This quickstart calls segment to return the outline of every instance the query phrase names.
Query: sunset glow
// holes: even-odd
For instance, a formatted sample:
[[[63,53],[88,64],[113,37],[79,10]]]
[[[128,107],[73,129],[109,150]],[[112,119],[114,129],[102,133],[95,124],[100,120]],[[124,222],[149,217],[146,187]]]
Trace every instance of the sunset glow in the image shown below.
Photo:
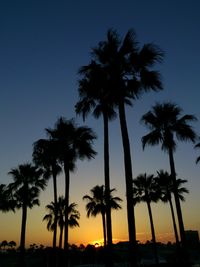
[[[96,118],[91,111],[85,119],[75,113],[75,106],[79,99],[78,91],[81,67],[90,63],[92,59],[92,49],[107,38],[107,31],[114,28],[122,39],[129,29],[135,29],[139,49],[145,44],[156,44],[164,53],[163,61],[156,64],[155,68],[160,74],[164,89],[160,91],[143,92],[132,100],[132,106],[126,105],[125,109],[130,146],[132,170],[133,174],[126,177],[124,158],[129,153],[124,153],[118,103],[114,105],[117,117],[108,123],[109,141],[109,161],[110,189],[116,189],[114,195],[122,199],[122,209],[112,211],[112,228],[113,244],[129,241],[127,210],[127,195],[126,178],[135,178],[142,173],[157,175],[157,171],[162,170],[170,171],[169,155],[163,150],[161,145],[143,148],[141,138],[149,132],[141,122],[142,116],[150,110],[155,103],[167,101],[177,103],[183,110],[183,114],[194,114],[198,120],[190,123],[199,137],[200,133],[200,81],[199,77],[200,63],[200,37],[199,33],[200,21],[200,1],[151,1],[147,0],[135,1],[130,0],[126,1],[56,1],[48,0],[20,1],[2,1],[0,11],[1,24],[0,31],[1,40],[0,45],[0,86],[1,90],[0,105],[0,184],[7,185],[13,181],[8,172],[20,164],[32,162],[33,144],[40,139],[48,138],[45,131],[46,128],[53,128],[58,118],[62,116],[69,120],[73,118],[77,125],[90,127],[97,136],[92,145],[97,154],[90,159],[76,159],[74,171],[70,171],[69,194],[69,203],[77,203],[77,209],[80,214],[79,226],[69,229],[69,244],[84,245],[93,244],[96,248],[104,246],[102,217],[100,213],[87,217],[86,203],[82,196],[89,194],[91,189],[97,185],[105,185],[104,154],[104,126],[103,116]],[[196,165],[196,159],[200,154],[200,150],[194,148],[196,143],[188,142],[178,139],[174,156],[177,178],[188,180],[184,185],[190,192],[184,195],[186,201],[181,201],[181,206],[185,230],[197,230],[200,234],[200,214],[199,210],[200,196],[200,162]],[[42,245],[52,248],[53,232],[47,230],[47,222],[42,220],[48,212],[45,207],[54,200],[53,180],[51,176],[46,187],[39,195],[40,205],[27,210],[27,216],[25,245],[27,249],[32,244]],[[153,222],[155,229],[156,241],[162,243],[175,242],[174,230],[169,202],[163,203],[160,198],[156,203],[151,202]],[[22,209],[0,213],[0,241],[15,241],[19,247],[22,219]],[[134,206],[137,241],[142,244],[152,240],[152,236],[147,204],[141,201]],[[65,196],[65,179],[63,159],[67,155],[58,157],[63,170],[57,177],[57,196]],[[175,214],[175,221],[179,230],[176,206],[172,193],[172,202]],[[59,231],[58,229],[56,245],[59,246]]]

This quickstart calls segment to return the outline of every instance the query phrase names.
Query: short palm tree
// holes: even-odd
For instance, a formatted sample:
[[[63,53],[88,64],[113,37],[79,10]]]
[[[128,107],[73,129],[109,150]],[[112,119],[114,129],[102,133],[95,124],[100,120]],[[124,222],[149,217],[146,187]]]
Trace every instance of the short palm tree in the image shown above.
[[[156,242],[156,238],[153,220],[151,205],[151,202],[157,202],[160,198],[160,191],[157,183],[156,182],[154,175],[148,175],[146,173],[138,175],[133,181],[134,202],[136,205],[136,203],[145,202],[147,205],[149,215],[151,230],[152,237],[152,241],[154,245],[154,249],[155,257],[156,264],[158,264],[158,256]]]
[[[85,195],[82,199],[87,201],[86,208],[87,213],[87,217],[93,216],[95,217],[99,214],[101,214],[102,218],[103,231],[104,243],[104,247],[105,247],[107,242],[106,223],[106,207],[105,194],[105,190],[103,185],[101,186],[97,185],[90,190],[91,195]],[[111,193],[115,191],[115,189],[111,189],[113,190],[110,190],[109,199],[111,209],[115,209],[116,210],[121,208],[120,204],[118,203],[122,201],[122,199],[118,197],[113,197]]]
[[[59,247],[61,250],[62,246],[63,234],[63,230],[65,226],[65,218],[64,220],[65,215],[65,211],[66,207],[65,202],[65,198],[62,196],[61,195],[58,199],[57,206],[58,204],[57,212],[58,210],[58,217],[57,219],[60,230]],[[48,209],[48,214],[45,215],[43,219],[45,221],[47,221],[47,227],[48,231],[54,231],[55,225],[56,227],[55,220],[55,210],[56,212],[55,204],[56,203],[52,202],[46,206],[47,211]],[[80,213],[76,210],[77,204],[75,203],[71,203],[68,208],[68,214],[69,218],[68,219],[68,225],[71,229],[72,228],[79,226],[78,220],[80,219]]]
[[[70,176],[70,172],[74,171],[75,165],[78,159],[82,160],[86,158],[87,159],[92,159],[96,154],[92,147],[93,142],[96,137],[94,133],[91,128],[82,126],[77,126],[73,119],[67,120],[61,116],[56,123],[54,129],[47,129],[49,135],[52,140],[55,141],[59,152],[59,161],[63,164],[64,168],[65,178],[65,198],[66,206],[69,206],[69,196]],[[64,249],[67,250],[68,248],[68,211],[66,208],[65,212],[65,216]]]
[[[179,241],[177,228],[176,223],[172,201],[173,186],[173,182],[171,177],[167,171],[165,171],[161,170],[157,172],[157,175],[156,180],[161,190],[161,200],[165,203],[169,202],[172,218],[173,225],[174,229],[175,238],[177,246],[179,245]],[[177,187],[179,198],[182,201],[186,200],[182,194],[189,193],[188,189],[184,187],[182,187],[183,184],[187,182],[187,180],[177,179],[176,178]]]
[[[126,186],[127,208],[128,229],[130,249],[129,248],[131,265],[132,266],[137,264],[136,257],[136,235],[135,222],[132,185],[132,167],[130,145],[126,117],[125,106],[126,104],[131,105],[132,101],[138,99],[144,92],[153,91],[158,91],[162,89],[162,86],[160,76],[158,72],[152,69],[156,63],[161,61],[163,57],[162,51],[155,44],[146,44],[139,50],[138,43],[134,30],[130,29],[122,40],[114,29],[108,31],[106,40],[99,43],[92,51],[92,55],[94,59],[101,67],[107,75],[107,84],[105,89],[104,87],[105,96],[107,102],[111,101],[110,104],[113,104],[113,98],[107,97],[108,96],[113,96],[115,105],[118,111],[120,123],[124,154],[125,176]]]
[[[61,173],[62,169],[60,165],[59,166],[58,154],[58,150],[55,141],[50,139],[40,139],[34,143],[33,146],[33,155],[32,153],[34,163],[38,166],[44,169],[44,171],[46,178],[49,178],[51,175],[53,179],[53,184],[54,198],[55,208],[57,205],[57,176]],[[53,234],[53,248],[57,247],[56,246],[57,232],[57,227],[54,227]],[[57,225],[57,212],[55,209],[55,225]]]
[[[195,121],[196,117],[192,115],[182,115],[182,109],[175,104],[168,102],[162,104],[158,103],[152,107],[152,110],[143,115],[141,121],[150,129],[150,133],[142,137],[143,149],[147,145],[158,145],[160,142],[162,150],[168,153],[169,157],[170,167],[171,171],[171,175],[173,182],[173,192],[174,194],[176,207],[179,226],[181,242],[184,247],[185,245],[185,236],[184,225],[181,208],[179,196],[177,187],[175,166],[174,159],[174,153],[176,149],[177,144],[176,143],[175,136],[178,141],[190,141],[195,142],[196,138],[196,135],[193,129],[189,123]]]
[[[27,213],[27,209],[40,204],[39,201],[39,195],[40,191],[44,189],[46,185],[46,181],[42,176],[43,173],[42,170],[36,167],[30,163],[20,165],[16,168],[14,168],[7,174],[11,175],[14,181],[8,185],[10,193],[11,192],[13,199],[15,202],[15,208],[18,209],[22,209],[22,219],[21,230],[20,247],[22,256],[25,250],[25,239],[26,227]]]
[[[66,207],[64,203],[65,203],[65,201],[64,197],[60,197],[62,198],[59,198],[59,202],[57,203],[60,203],[58,210],[59,210],[58,217],[58,224],[60,228],[60,233],[59,248],[62,248],[63,231],[65,224],[65,211]],[[77,209],[77,204],[75,203],[71,203],[68,208],[68,225],[70,228],[79,227],[79,223],[78,221],[80,218],[80,214],[78,210]]]

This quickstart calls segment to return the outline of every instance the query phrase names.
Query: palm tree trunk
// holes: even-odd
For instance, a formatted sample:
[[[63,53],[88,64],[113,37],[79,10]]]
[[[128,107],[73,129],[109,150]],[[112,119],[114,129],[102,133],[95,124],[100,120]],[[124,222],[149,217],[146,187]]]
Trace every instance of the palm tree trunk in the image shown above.
[[[178,220],[179,226],[180,235],[182,246],[186,247],[185,246],[185,233],[183,220],[181,208],[180,202],[178,194],[176,179],[176,174],[174,160],[173,155],[173,151],[170,147],[169,149],[169,159],[171,171],[171,173],[173,184],[174,196],[176,207]]]
[[[25,240],[26,228],[27,212],[27,207],[26,203],[23,203],[22,210],[22,220],[21,229],[20,246],[20,252],[19,263],[19,267],[24,267],[25,265]]]
[[[176,178],[175,164],[174,163],[173,151],[170,147],[169,150],[169,159],[170,163],[171,173],[173,184],[174,196],[176,207],[177,215],[178,219],[180,236],[181,242],[181,246],[182,247],[178,248],[178,258],[182,266],[190,266],[190,262],[188,250],[186,244],[185,233],[183,220],[180,202],[177,185]]]
[[[105,213],[102,213],[102,221],[103,229],[104,243],[104,248],[106,248],[107,241],[106,234],[106,222]]]
[[[108,121],[108,117],[106,113],[104,111],[103,115],[104,127],[104,167],[105,187],[105,191],[106,211],[106,222],[107,242],[107,250],[108,256],[106,257],[108,261],[107,263],[106,263],[108,267],[112,267],[113,266],[112,257],[112,225],[111,216],[110,197],[110,182],[109,163],[109,138]]]
[[[174,230],[175,238],[177,247],[179,247],[179,241],[177,228],[175,218],[173,206],[171,197],[170,195],[169,202],[171,211],[172,219]]]
[[[68,165],[68,161],[66,159],[64,163],[65,181],[65,201],[66,205],[65,216],[64,236],[64,249],[66,257],[65,266],[68,267],[68,249],[68,216],[69,198],[69,191],[70,177],[70,173]]]
[[[150,202],[148,200],[147,202],[148,212],[149,214],[150,224],[152,236],[152,240],[154,248],[154,253],[156,265],[158,265],[159,264],[158,255],[156,241],[155,231],[154,226],[152,213],[151,208]]]
[[[122,103],[119,103],[119,113],[120,123],[122,138],[124,154],[125,176],[126,186],[127,208],[128,229],[129,237],[129,254],[131,267],[136,266],[137,264],[137,259],[136,242],[136,238],[135,217],[134,211],[133,194],[133,189],[132,180],[133,178],[132,173],[132,169],[131,156],[129,139],[127,126],[125,112],[124,102],[120,102]]]
[[[63,225],[60,226],[60,231],[59,244],[59,249],[62,249],[62,245],[63,231]]]
[[[27,212],[27,207],[25,203],[24,202],[22,209],[22,217],[21,232],[20,245],[20,249],[22,253],[22,255],[25,251],[25,238],[26,228]]]
[[[57,248],[56,247],[57,235],[57,221],[58,217],[57,202],[57,183],[56,179],[57,179],[56,171],[55,171],[53,166],[52,166],[53,182],[54,197],[55,209],[55,228],[53,232],[53,249]]]

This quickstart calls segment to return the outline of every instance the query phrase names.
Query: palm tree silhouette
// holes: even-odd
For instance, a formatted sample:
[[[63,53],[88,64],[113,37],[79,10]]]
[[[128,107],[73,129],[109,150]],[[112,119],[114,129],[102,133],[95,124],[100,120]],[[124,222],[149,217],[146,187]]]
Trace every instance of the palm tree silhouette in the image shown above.
[[[4,251],[5,249],[8,245],[8,241],[7,240],[3,240],[0,245],[2,248],[3,246]]]
[[[59,166],[58,149],[54,140],[48,139],[40,139],[34,143],[33,146],[33,155],[32,153],[34,163],[38,166],[43,168],[44,169],[45,177],[49,178],[51,175],[53,179],[53,183],[54,199],[55,207],[57,207],[57,175],[61,173],[62,169],[60,165]],[[55,225],[53,232],[53,248],[56,248],[57,232],[57,211],[55,210]]]
[[[8,245],[11,249],[15,247],[16,247],[16,242],[12,240],[13,241],[10,241],[9,240]]]
[[[78,221],[80,218],[80,214],[78,210],[77,209],[77,204],[75,203],[71,203],[68,208],[68,225],[70,228],[79,227],[79,223]],[[60,202],[59,208],[58,224],[60,228],[60,233],[59,248],[62,248],[62,244],[63,230],[65,223],[64,218],[65,220],[65,211],[66,207],[65,205],[65,201],[64,197],[60,197],[62,198],[59,198],[59,204]]]
[[[103,185],[101,186],[97,185],[90,190],[91,195],[87,195],[83,196],[83,200],[85,200],[89,203],[86,204],[87,217],[93,216],[95,217],[99,214],[101,214],[102,218],[103,231],[104,243],[104,247],[105,247],[107,242],[106,223],[106,205],[105,194],[105,190]],[[114,197],[112,196],[112,192],[116,191],[115,189],[111,189],[109,195],[109,200],[111,209],[115,209],[116,210],[121,208],[121,206],[117,203],[122,201],[122,199],[118,197]]]
[[[65,198],[66,206],[69,206],[69,196],[70,176],[70,172],[74,171],[75,167],[76,160],[78,159],[82,160],[86,158],[91,160],[96,154],[92,147],[93,141],[96,137],[91,128],[82,126],[77,126],[73,119],[67,120],[61,116],[57,121],[54,129],[47,129],[49,136],[55,141],[59,151],[59,161],[63,164],[64,168],[65,178]],[[67,252],[68,246],[68,211],[66,208],[65,212],[64,243],[64,248]]]
[[[65,198],[62,196],[61,195],[58,199],[57,205],[58,205],[57,209],[58,213],[57,221],[60,229],[59,246],[60,250],[62,248],[63,232],[63,230],[65,226],[65,218],[64,220],[66,207]],[[55,213],[56,211],[55,204],[56,203],[52,202],[46,206],[47,211],[48,209],[48,214],[45,215],[43,219],[45,221],[47,221],[47,227],[48,231],[54,231],[55,225],[56,227],[55,218]],[[80,213],[76,210],[77,204],[75,203],[71,203],[68,208],[68,226],[71,228],[75,228],[73,227],[79,226],[78,220],[80,219]]]
[[[157,172],[156,182],[157,182],[161,190],[161,200],[165,203],[169,202],[172,218],[173,225],[174,229],[175,238],[177,246],[179,246],[179,241],[177,228],[176,223],[172,201],[173,186],[173,182],[171,177],[167,171],[165,171],[161,170]],[[185,193],[189,193],[188,189],[184,187],[182,187],[183,184],[187,182],[187,180],[177,179],[176,180],[176,185],[178,193],[179,199],[182,201],[186,200],[185,199],[183,195]]]
[[[174,159],[174,153],[176,149],[176,145],[175,136],[178,141],[190,141],[194,142],[196,139],[196,135],[193,129],[188,123],[196,120],[196,117],[192,115],[182,115],[182,109],[175,104],[168,102],[160,104],[158,103],[152,107],[152,110],[143,115],[141,121],[150,129],[150,133],[142,137],[143,149],[147,145],[156,145],[161,143],[161,149],[168,153],[170,165],[171,172],[171,176],[173,181],[173,192],[174,194],[176,207],[179,226],[180,236],[182,245],[185,247],[185,236],[184,225],[180,203],[177,185],[175,166]]]
[[[131,101],[138,99],[141,94],[150,90],[157,91],[162,89],[159,72],[150,70],[156,63],[162,61],[163,54],[158,47],[152,44],[146,44],[140,49],[138,48],[138,44],[134,30],[129,30],[122,41],[117,33],[117,32],[112,29],[108,31],[106,41],[102,41],[92,51],[92,55],[97,64],[99,64],[105,72],[107,76],[107,85],[104,89],[105,93],[105,97],[112,95],[114,98],[114,103],[118,110],[121,130],[124,155],[125,175],[126,185],[127,207],[128,227],[130,250],[129,249],[130,255],[131,266],[136,265],[136,239],[135,221],[133,200],[132,177],[132,168],[130,146],[127,124],[126,119],[125,106],[126,104],[131,105]],[[113,98],[111,98],[111,104],[113,103]],[[108,101],[110,101],[110,97],[108,97]]]
[[[160,198],[160,191],[157,183],[156,182],[154,175],[148,175],[145,173],[137,176],[133,181],[134,202],[135,204],[141,202],[146,202],[148,210],[150,222],[152,238],[152,240],[154,247],[155,261],[158,266],[159,261],[158,260],[158,256],[156,243],[156,239],[154,226],[152,213],[151,206],[151,202],[157,202]]]
[[[84,77],[79,81],[79,95],[80,99],[75,108],[77,114],[82,114],[84,120],[87,115],[92,112],[93,116],[98,119],[101,115],[103,119],[104,137],[104,168],[105,190],[106,212],[106,222],[107,240],[108,252],[110,261],[108,263],[109,267],[113,266],[112,259],[112,230],[111,209],[109,200],[110,184],[109,149],[109,121],[115,118],[116,116],[113,105],[113,96],[109,93],[107,73],[102,67],[93,60],[92,60],[90,64],[81,68],[80,69],[79,74]]]
[[[20,248],[22,259],[25,251],[25,239],[26,227],[27,213],[27,209],[40,204],[38,199],[40,191],[45,189],[46,184],[46,180],[42,177],[41,177],[43,173],[41,169],[38,168],[30,163],[28,163],[19,165],[17,168],[10,169],[12,170],[7,174],[11,175],[14,181],[8,185],[10,191],[15,202],[15,209],[22,209],[22,222],[21,227]]]

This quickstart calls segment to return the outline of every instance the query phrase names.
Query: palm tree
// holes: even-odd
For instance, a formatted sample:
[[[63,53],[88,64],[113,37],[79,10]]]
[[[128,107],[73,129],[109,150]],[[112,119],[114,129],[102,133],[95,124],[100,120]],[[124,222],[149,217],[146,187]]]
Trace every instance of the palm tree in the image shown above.
[[[58,199],[57,206],[58,204],[57,212],[58,210],[57,221],[60,228],[59,248],[61,249],[62,247],[62,243],[63,231],[65,224],[65,219],[64,221],[66,205],[65,204],[65,198],[62,196],[61,195]],[[48,231],[54,231],[55,226],[56,226],[55,220],[56,214],[55,216],[56,209],[55,204],[56,203],[52,202],[46,206],[47,211],[48,209],[48,214],[45,215],[43,219],[45,221],[47,221],[47,227]],[[68,208],[68,226],[71,228],[78,226],[79,226],[78,220],[80,219],[80,213],[76,210],[77,204],[75,203],[71,203]]]
[[[64,168],[65,178],[65,198],[66,206],[69,206],[69,196],[70,176],[70,172],[74,171],[75,167],[76,160],[79,159],[83,160],[84,158],[90,159],[94,157],[96,153],[93,149],[92,146],[93,141],[96,137],[91,128],[80,126],[78,127],[75,123],[73,119],[67,120],[62,117],[56,122],[54,129],[46,129],[51,139],[55,141],[59,151],[59,161],[63,164]],[[64,248],[67,252],[68,244],[68,211],[66,208],[65,213],[65,223],[64,244]]]
[[[97,185],[90,190],[91,195],[85,195],[82,199],[87,201],[86,208],[87,213],[87,217],[93,216],[95,217],[99,214],[101,214],[102,218],[103,231],[104,243],[104,247],[105,247],[107,242],[106,223],[106,205],[105,194],[105,190],[103,185],[101,186]],[[109,195],[109,200],[111,209],[115,209],[116,210],[121,208],[121,206],[117,203],[122,201],[122,199],[118,197],[113,197],[111,193],[115,191],[115,189],[111,189]]]
[[[132,168],[130,146],[127,124],[126,119],[125,106],[126,104],[131,105],[131,100],[137,100],[142,93],[152,90],[155,91],[161,90],[162,86],[158,72],[150,69],[158,62],[162,61],[163,54],[158,47],[152,44],[146,44],[140,49],[138,48],[138,44],[134,30],[129,30],[122,41],[115,30],[108,30],[106,41],[100,42],[97,47],[92,50],[92,55],[96,61],[107,74],[107,85],[105,89],[105,96],[110,95],[114,96],[114,100],[115,106],[118,108],[124,154],[125,176],[126,185],[127,207],[128,226],[130,249],[130,257],[131,265],[137,264],[136,262],[136,236],[135,221],[133,200],[132,177]],[[113,103],[113,98],[111,100]]]
[[[5,249],[8,245],[8,244],[7,240],[4,240],[2,241],[0,247],[1,245],[1,249],[3,246],[4,251]]]
[[[66,207],[65,205],[65,201],[64,197],[59,197],[58,202],[58,224],[60,228],[60,235],[59,244],[59,248],[62,248],[63,230],[65,225],[65,211]],[[78,221],[80,218],[80,214],[78,210],[75,208],[77,208],[77,204],[75,203],[71,203],[68,208],[68,225],[70,228],[79,227],[79,223]]]
[[[92,112],[93,115],[97,120],[101,115],[103,119],[104,137],[104,162],[105,196],[107,205],[106,206],[106,228],[108,240],[107,241],[108,249],[108,253],[110,256],[110,262],[108,263],[110,267],[112,266],[112,232],[111,209],[109,202],[110,182],[109,152],[109,121],[115,118],[116,114],[113,107],[113,96],[109,95],[108,86],[107,74],[105,70],[98,64],[93,60],[89,65],[81,67],[79,73],[83,78],[79,82],[79,95],[80,99],[75,108],[77,114],[82,114],[84,120],[88,113]]]
[[[152,237],[152,241],[154,245],[155,260],[157,265],[159,263],[156,243],[156,239],[154,226],[152,213],[151,206],[151,202],[156,202],[159,200],[160,196],[160,191],[157,183],[156,182],[154,175],[148,175],[145,173],[137,176],[133,181],[134,202],[135,204],[141,202],[146,202],[148,210],[150,222]]]
[[[180,236],[182,245],[185,246],[185,236],[184,225],[181,208],[180,201],[178,193],[175,167],[174,158],[174,153],[176,149],[176,145],[175,136],[178,141],[190,141],[195,142],[196,138],[196,135],[193,129],[189,124],[191,122],[196,120],[196,117],[192,115],[182,115],[182,109],[175,104],[168,102],[160,104],[158,103],[152,107],[152,110],[143,115],[141,121],[150,129],[150,133],[142,137],[143,149],[147,145],[156,145],[161,143],[161,149],[168,153],[170,165],[171,172],[171,176],[173,181],[173,190],[175,201],[176,207],[179,226]]]
[[[16,247],[16,242],[12,240],[13,241],[9,241],[8,244],[8,246],[12,249],[14,247]]]
[[[32,153],[34,163],[38,166],[43,168],[45,173],[45,175],[48,179],[51,175],[53,177],[53,181],[54,199],[55,207],[57,207],[57,175],[61,174],[62,169],[60,165],[59,166],[58,155],[58,150],[55,141],[50,139],[40,139],[34,143],[33,146],[33,155]],[[55,210],[55,222],[54,222],[56,226],[53,231],[53,248],[56,248],[57,232],[57,210]]]
[[[27,209],[31,208],[35,205],[39,205],[39,199],[38,199],[40,191],[45,189],[46,184],[46,180],[42,177],[41,177],[43,173],[42,170],[34,166],[30,163],[25,163],[27,164],[22,164],[20,165],[16,168],[11,169],[11,171],[7,174],[11,175],[14,181],[8,185],[10,193],[11,192],[13,199],[15,202],[15,208],[18,209],[22,209],[22,217],[21,232],[20,245],[21,255],[23,255],[25,250],[25,235],[26,231]]]
[[[177,228],[176,223],[172,201],[173,186],[173,182],[171,177],[168,172],[161,170],[157,172],[157,175],[156,180],[161,190],[161,199],[164,203],[169,202],[172,218],[173,225],[174,229],[175,238],[177,246],[179,246],[179,241]],[[187,180],[177,179],[176,180],[177,185],[176,185],[179,197],[179,198],[181,201],[185,201],[185,199],[183,195],[185,193],[189,193],[188,189],[184,187],[182,187],[183,184],[187,182]]]

